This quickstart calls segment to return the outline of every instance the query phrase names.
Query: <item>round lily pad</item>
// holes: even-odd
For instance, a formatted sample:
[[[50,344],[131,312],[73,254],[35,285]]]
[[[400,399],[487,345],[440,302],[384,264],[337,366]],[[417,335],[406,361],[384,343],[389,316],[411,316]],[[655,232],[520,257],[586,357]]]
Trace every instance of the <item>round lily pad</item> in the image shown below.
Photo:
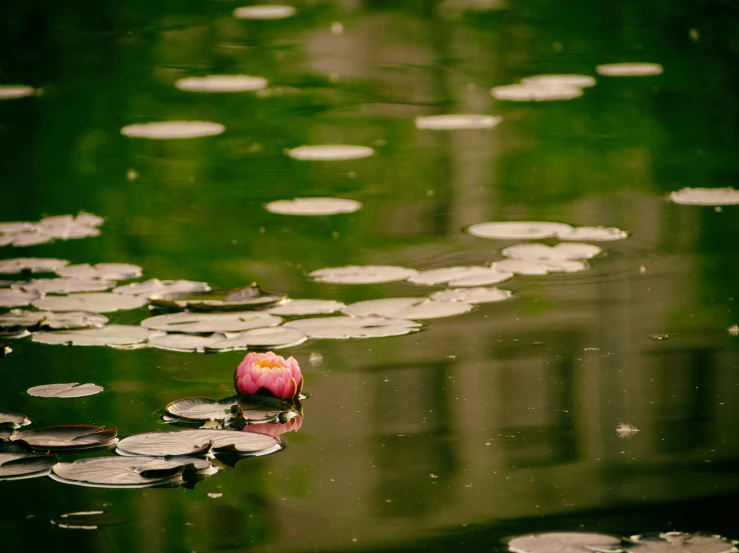
[[[52,467],[57,463],[57,457],[54,455],[46,455],[34,453],[4,451],[0,450],[0,480],[6,480],[28,478],[47,475]]]
[[[590,553],[594,551],[620,551],[621,540],[613,536],[580,532],[558,532],[556,533],[544,533],[515,537],[508,542],[508,549],[514,553],[551,553],[555,551],[559,553]]]
[[[266,328],[258,328],[235,334],[224,335],[219,333],[208,336],[201,336],[190,334],[168,334],[150,338],[149,343],[152,347],[173,351],[190,352],[202,352],[209,353],[268,348],[275,349],[297,345],[307,340],[307,336],[296,329],[280,327],[268,327]]]
[[[35,88],[25,85],[19,85],[5,84],[0,86],[0,100],[17,99],[35,95]]]
[[[572,226],[562,223],[518,221],[508,221],[506,222],[491,222],[474,224],[467,228],[467,232],[474,236],[493,239],[537,239],[553,237],[559,233],[567,232],[571,230]]]
[[[0,316],[0,327],[5,329],[24,328],[69,329],[101,327],[109,322],[106,316],[99,314],[83,312],[65,312],[59,313],[39,311],[31,311],[13,310]]]
[[[207,283],[184,280],[167,280],[161,281],[155,278],[142,282],[137,282],[117,287],[112,291],[116,293],[130,295],[136,295],[145,297],[149,297],[156,294],[163,295],[172,293],[175,294],[194,294],[202,292],[209,292],[211,289]]]
[[[16,289],[10,289],[2,288],[0,291],[0,307],[17,307],[29,305],[35,301],[40,299],[42,295],[36,291],[28,291],[28,292]]]
[[[149,339],[163,334],[140,326],[128,325],[108,325],[101,328],[94,328],[79,330],[63,330],[51,332],[35,332],[32,337],[32,341],[42,343],[56,345],[97,346],[131,345],[145,342]]]
[[[185,139],[212,136],[222,134],[225,130],[225,126],[217,123],[201,121],[171,121],[167,122],[159,122],[129,125],[121,129],[121,134],[130,137],[153,139]]]
[[[251,424],[275,421],[289,414],[297,414],[299,407],[297,409],[290,404],[278,399],[272,397],[256,395],[246,395],[238,397],[237,410],[242,418]]]
[[[16,274],[24,272],[38,273],[53,272],[69,264],[69,261],[65,260],[48,258],[14,258],[0,261],[0,274]]]
[[[47,217],[42,220],[37,224],[38,232],[48,234],[56,238],[64,240],[98,236],[101,232],[97,227],[103,224],[104,219],[91,214],[81,213],[78,216],[66,215]]]
[[[570,242],[564,242],[551,247],[546,245],[534,243],[519,244],[503,249],[501,253],[506,257],[520,259],[543,260],[570,260],[589,259],[600,254],[602,250],[597,246],[589,244]]]
[[[112,444],[118,435],[115,428],[106,429],[102,426],[88,425],[63,425],[38,428],[13,433],[10,440],[24,443],[32,448],[44,450],[51,449],[84,449]]]
[[[569,229],[564,229],[556,233],[557,237],[563,240],[576,241],[611,241],[624,239],[628,237],[628,232],[612,227],[605,227],[600,226],[596,227],[580,227]]]
[[[596,66],[596,71],[599,75],[618,77],[643,76],[649,76],[658,75],[663,73],[663,69],[662,65],[655,63],[645,63],[622,63],[604,64]]]
[[[525,275],[546,275],[553,272],[562,272],[569,273],[581,271],[588,268],[588,264],[583,261],[564,259],[551,258],[549,259],[507,259],[497,262],[496,265],[502,269],[516,274]]]
[[[278,214],[310,216],[329,215],[344,213],[351,213],[361,209],[362,203],[350,199],[323,197],[315,197],[313,198],[298,198],[291,200],[280,200],[268,203],[265,207],[267,211]]]
[[[494,87],[491,91],[491,95],[497,100],[527,102],[569,100],[583,96],[582,88],[563,84],[545,84],[537,83],[535,84],[517,84]]]
[[[87,311],[99,313],[133,309],[144,306],[148,303],[147,299],[139,296],[135,296],[110,293],[80,293],[66,296],[49,296],[33,301],[34,307],[45,310],[56,311]]]
[[[586,88],[595,86],[597,80],[593,77],[588,75],[564,74],[546,74],[528,77],[521,80],[522,84],[527,85],[562,86],[571,86],[581,88]]]
[[[234,10],[233,16],[239,19],[266,20],[271,20],[288,18],[296,14],[296,10],[293,6],[285,5],[271,4],[269,5],[256,5],[241,7]]]
[[[421,327],[421,323],[409,320],[380,317],[338,317],[326,317],[302,319],[285,323],[284,327],[295,328],[306,334],[309,338],[344,339],[398,336],[417,331]]]
[[[472,266],[467,266],[453,267],[421,271],[410,277],[407,281],[414,284],[430,286],[447,283],[450,287],[480,286],[496,284],[509,279],[513,276],[513,273],[499,269],[496,265],[490,267]]]
[[[108,456],[80,459],[70,463],[60,463],[54,466],[52,476],[55,480],[66,483],[95,487],[126,488],[141,488],[182,481],[185,472],[206,473],[214,469],[209,461],[202,459],[184,457],[173,459],[166,459],[145,456],[135,457]]]
[[[14,284],[11,288],[23,291],[35,291],[41,294],[64,294],[80,292],[88,292],[105,291],[115,286],[115,282],[111,281],[94,279],[62,278],[54,279],[35,279],[28,282],[18,283]]]
[[[167,432],[153,432],[131,436],[123,439],[117,445],[117,453],[124,455],[147,455],[158,456],[181,455],[204,455],[211,451],[234,453],[241,455],[259,456],[273,453],[281,449],[280,444],[274,439],[267,436],[253,435],[235,431],[223,430],[210,430],[198,429]]]
[[[462,301],[447,302],[432,300],[428,298],[386,298],[359,302],[349,305],[342,310],[345,314],[357,317],[369,317],[373,316],[412,320],[434,319],[466,313],[472,310],[472,306]]]
[[[177,313],[157,316],[146,319],[141,322],[142,326],[152,329],[178,333],[194,333],[237,332],[255,328],[277,325],[283,321],[280,317],[260,312],[248,311],[244,312],[224,313]]]
[[[6,246],[11,244],[16,247],[26,247],[36,245],[45,244],[51,242],[55,239],[55,236],[38,228],[32,228],[34,229],[4,234],[0,240],[0,245]]]
[[[180,79],[175,82],[175,87],[181,90],[185,91],[207,93],[221,93],[242,92],[259,90],[267,87],[268,83],[266,78],[243,75],[210,75],[202,77],[189,77]]]
[[[329,300],[294,299],[277,306],[266,309],[264,312],[278,315],[289,316],[327,314],[333,313],[342,309],[346,304],[337,301]]]
[[[721,206],[726,205],[735,205],[739,204],[739,190],[728,187],[726,188],[685,188],[670,194],[669,199],[673,202],[678,204],[689,205]]]
[[[16,429],[26,425],[31,424],[30,419],[23,414],[8,412],[0,412],[0,427],[8,427]]]
[[[735,542],[717,535],[693,534],[678,532],[668,532],[653,536],[633,536],[622,548],[628,553],[727,553],[736,551]]]
[[[417,272],[416,270],[400,267],[392,266],[345,266],[347,267],[326,268],[313,271],[308,275],[318,282],[345,284],[360,284],[383,283],[404,280],[414,276]]]
[[[165,409],[168,414],[172,416],[187,420],[198,421],[221,421],[229,419],[234,415],[232,408],[236,407],[239,400],[239,396],[235,396],[220,400],[213,400],[209,398],[201,397],[197,397],[185,398],[171,402],[167,405]]]
[[[465,302],[469,304],[488,303],[503,301],[512,297],[512,293],[508,290],[504,290],[493,287],[489,288],[479,287],[474,288],[454,289],[449,289],[436,292],[430,296],[432,300],[445,301],[458,301]]]
[[[85,264],[69,265],[55,271],[61,276],[79,279],[105,279],[114,281],[131,279],[141,277],[143,270],[141,267],[135,265],[123,263],[100,263],[95,265]]]
[[[51,384],[36,386],[27,390],[27,393],[32,396],[50,398],[71,398],[82,397],[96,394],[102,392],[104,388],[98,385],[90,383],[83,384],[75,383],[65,383],[61,384]]]
[[[335,161],[359,159],[372,156],[375,152],[372,148],[364,146],[350,145],[317,145],[313,146],[303,146],[292,149],[288,151],[288,155],[293,158],[300,160]]]
[[[469,114],[446,114],[444,115],[437,115],[418,117],[415,120],[416,127],[420,129],[435,130],[454,130],[477,129],[482,129],[495,127],[502,121],[502,117],[496,116]]]

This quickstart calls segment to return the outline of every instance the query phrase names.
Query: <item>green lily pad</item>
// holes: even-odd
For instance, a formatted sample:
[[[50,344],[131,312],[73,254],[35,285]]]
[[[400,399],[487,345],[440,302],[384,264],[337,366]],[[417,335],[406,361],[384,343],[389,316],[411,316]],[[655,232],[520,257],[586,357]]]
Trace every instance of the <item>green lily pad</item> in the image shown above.
[[[64,294],[82,292],[91,292],[104,291],[114,287],[116,282],[96,279],[58,278],[54,279],[35,279],[27,282],[12,284],[11,289],[29,292],[32,291],[42,294]]]
[[[155,295],[178,294],[195,294],[205,292],[209,292],[211,289],[208,283],[183,280],[167,280],[161,281],[155,278],[142,282],[133,283],[117,287],[112,291],[115,293],[148,297]]]
[[[691,534],[679,532],[668,532],[653,536],[632,536],[623,548],[626,553],[727,553],[736,551],[736,542],[716,535]]]
[[[82,397],[96,394],[102,392],[104,388],[98,385],[90,383],[83,384],[75,383],[65,383],[61,384],[51,384],[36,386],[27,390],[28,394],[35,397],[58,398],[69,398]]]
[[[236,431],[222,430],[208,430],[198,429],[167,432],[153,432],[131,436],[123,439],[117,445],[117,453],[124,455],[143,455],[158,456],[181,455],[205,455],[212,451],[216,453],[220,452],[233,453],[245,456],[258,456],[265,455],[279,451],[282,446],[275,440],[267,436],[261,436],[255,439],[255,435]]]
[[[563,240],[574,241],[611,241],[624,239],[628,237],[628,233],[620,229],[613,227],[605,227],[599,226],[597,227],[579,227],[568,230],[564,230],[557,233],[557,237]]]
[[[142,320],[141,325],[150,329],[178,333],[193,333],[238,332],[250,329],[277,325],[281,323],[282,319],[276,316],[254,311],[244,311],[246,312],[223,313],[178,313],[156,316]]]
[[[608,535],[579,532],[556,532],[554,533],[544,533],[515,537],[508,542],[508,550],[514,553],[551,553],[555,551],[559,553],[585,553],[615,551],[620,551],[621,539]]]
[[[51,332],[35,332],[32,337],[32,341],[52,345],[97,346],[123,346],[143,343],[152,338],[162,334],[140,326],[128,325],[108,325],[103,327],[78,330],[63,330]]]
[[[503,222],[491,222],[475,224],[468,227],[467,232],[472,235],[483,238],[496,239],[538,239],[554,237],[561,232],[567,232],[571,230],[571,226],[563,223],[520,221],[507,221]]]
[[[546,245],[535,243],[527,243],[515,245],[502,250],[502,255],[509,258],[547,261],[554,260],[576,260],[589,259],[598,255],[603,251],[600,247],[590,244],[571,242],[564,242],[551,247]]]
[[[61,239],[65,240],[98,236],[100,231],[97,227],[104,223],[104,219],[91,214],[81,213],[75,217],[71,215],[67,215],[48,217],[44,218],[37,224],[38,233],[51,235],[54,239]]]
[[[170,415],[178,418],[193,421],[224,421],[233,417],[234,413],[232,409],[237,406],[239,400],[239,396],[235,396],[219,400],[213,400],[209,398],[199,397],[185,398],[171,402],[165,408],[166,412]]]
[[[10,440],[24,443],[33,449],[50,450],[61,450],[86,449],[110,445],[114,443],[117,437],[116,428],[106,429],[102,426],[90,425],[60,425],[15,432],[11,435]]]
[[[297,414],[298,410],[287,402],[269,396],[253,395],[245,395],[238,398],[237,408],[242,418],[251,424],[275,421],[284,416],[290,413]]]
[[[428,298],[387,298],[358,302],[347,306],[342,310],[345,314],[355,317],[383,317],[410,320],[434,319],[466,313],[474,309],[471,305],[461,301],[448,302],[432,300]]]
[[[69,261],[65,260],[49,258],[14,258],[0,261],[0,274],[17,274],[26,272],[35,273],[40,273],[53,272],[69,264]]]
[[[283,326],[300,330],[310,338],[338,339],[384,337],[405,335],[419,330],[422,324],[414,321],[401,319],[393,319],[382,317],[360,317],[338,316],[336,317],[324,317],[303,319],[287,322]]]
[[[143,272],[142,268],[135,265],[123,263],[101,263],[94,265],[86,264],[68,265],[55,271],[61,276],[76,279],[97,279],[114,281],[131,279],[140,277]]]
[[[20,452],[13,452],[0,450],[0,480],[7,480],[28,478],[48,475],[51,469],[57,462],[57,457],[54,455],[46,455],[34,453]]]
[[[307,340],[307,336],[303,333],[296,329],[280,327],[266,327],[253,329],[238,333],[217,333],[207,336],[188,334],[171,333],[150,338],[149,343],[152,347],[173,351],[211,353],[235,351],[250,349],[277,349],[297,345]]]
[[[32,302],[35,307],[42,310],[57,311],[88,311],[98,313],[133,309],[144,306],[148,303],[146,298],[135,296],[101,292],[102,293],[81,293],[64,296],[48,296]],[[0,290],[0,294],[4,291]]]
[[[546,275],[553,272],[562,272],[569,273],[581,271],[589,268],[588,264],[582,261],[562,259],[536,260],[532,259],[506,259],[495,263],[500,269],[509,271],[516,274],[525,275]]]

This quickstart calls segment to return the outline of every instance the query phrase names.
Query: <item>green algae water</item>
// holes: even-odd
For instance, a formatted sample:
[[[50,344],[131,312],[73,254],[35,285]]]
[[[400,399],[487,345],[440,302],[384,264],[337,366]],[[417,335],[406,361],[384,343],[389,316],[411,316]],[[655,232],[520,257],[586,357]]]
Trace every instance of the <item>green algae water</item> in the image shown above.
[[[142,279],[190,280],[224,292],[257,283],[270,293],[316,302],[274,312],[292,333],[277,353],[299,360],[308,397],[271,455],[213,460],[220,472],[175,486],[128,489],[74,485],[45,476],[0,482],[2,551],[153,552],[506,551],[511,538],[545,532],[584,532],[621,537],[679,531],[739,538],[734,508],[739,497],[739,313],[737,298],[739,211],[730,192],[712,193],[707,205],[684,205],[669,198],[682,189],[737,187],[736,4],[724,1],[595,3],[533,0],[300,0],[287,8],[255,9],[228,0],[99,4],[10,2],[0,8],[0,85],[21,85],[0,91],[0,222],[37,222],[48,216],[89,213],[105,220],[79,238],[0,248],[0,259],[53,258],[76,264],[124,263],[142,267]],[[24,414],[33,422],[21,430],[57,425],[115,426],[119,438],[182,428],[168,423],[164,407],[186,397],[233,397],[233,371],[246,354],[202,338],[176,347],[223,352],[211,354],[146,347],[67,346],[0,336],[10,351],[0,359],[0,411]],[[36,397],[26,390],[53,383],[85,383],[104,390],[79,397]],[[111,324],[132,326],[158,313],[136,306],[105,313]],[[472,224],[524,221],[491,237],[468,231]],[[105,449],[58,453],[62,463],[117,453]],[[597,247],[563,251],[556,246],[570,239]],[[32,277],[8,273],[0,292]],[[580,75],[577,83],[538,79],[542,75]],[[507,291],[470,293],[470,282]],[[552,247],[521,254],[523,242]],[[681,551],[710,551],[685,541]]]

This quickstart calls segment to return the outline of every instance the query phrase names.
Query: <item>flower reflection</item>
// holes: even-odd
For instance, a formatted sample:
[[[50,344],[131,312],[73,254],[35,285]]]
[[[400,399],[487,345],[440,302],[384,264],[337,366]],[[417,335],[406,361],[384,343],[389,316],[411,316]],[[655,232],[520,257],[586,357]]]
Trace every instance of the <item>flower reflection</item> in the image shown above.
[[[297,432],[300,428],[302,424],[302,413],[294,417],[289,419],[285,422],[277,422],[254,424],[245,426],[243,431],[268,435],[280,441],[280,436],[285,433],[290,432]]]

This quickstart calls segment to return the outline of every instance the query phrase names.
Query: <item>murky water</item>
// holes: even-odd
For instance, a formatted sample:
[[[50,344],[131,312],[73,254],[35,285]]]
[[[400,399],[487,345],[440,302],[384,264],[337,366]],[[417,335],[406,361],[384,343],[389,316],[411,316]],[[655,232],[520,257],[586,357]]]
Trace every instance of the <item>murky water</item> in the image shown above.
[[[546,221],[624,229],[628,239],[597,243],[604,251],[582,272],[515,277],[499,285],[514,292],[512,300],[479,304],[469,313],[426,321],[420,332],[388,338],[310,341],[281,351],[300,360],[309,394],[299,432],[283,434],[284,452],[245,460],[189,488],[110,490],[67,485],[45,478],[0,482],[0,524],[4,552],[51,546],[63,550],[124,552],[505,550],[507,538],[538,531],[586,531],[627,536],[643,532],[702,531],[739,539],[734,507],[739,496],[739,341],[726,330],[736,322],[738,209],[673,204],[666,195],[687,187],[728,187],[737,177],[735,5],[720,1],[683,3],[498,1],[302,1],[292,17],[276,20],[236,19],[233,1],[128,2],[117,5],[10,3],[1,9],[2,83],[32,86],[43,94],[0,101],[2,221],[28,221],[83,210],[106,218],[100,236],[25,247],[3,246],[0,257],[57,257],[76,263],[120,262],[141,265],[147,278],[196,280],[224,290],[256,282],[292,297],[345,302],[427,295],[437,290],[404,282],[332,285],[306,276],[317,268],[392,264],[419,270],[485,264],[502,259],[501,250],[522,240],[489,240],[465,233],[466,226],[489,221]],[[37,425],[80,424],[116,426],[121,437],[166,428],[160,412],[167,403],[187,396],[227,397],[233,393],[232,373],[244,353],[203,354],[37,344],[12,340],[13,353],[0,360],[0,410],[24,413]],[[522,103],[492,98],[490,90],[536,74],[594,75],[598,83],[571,100]],[[120,134],[123,127],[166,120],[220,123],[226,131],[188,140],[152,140]],[[332,215],[302,216],[268,212],[264,204],[298,197],[337,197],[361,202],[362,208]],[[210,93],[176,88],[180,78],[227,74],[264,77],[270,84],[258,90]],[[500,123],[467,130],[418,129],[413,118],[447,112],[501,116]],[[302,145],[362,145],[375,155],[335,161],[297,160],[284,153]],[[91,382],[105,387],[101,394],[69,399],[29,397],[27,388],[55,382]],[[637,77],[599,76],[594,67],[617,62],[661,63],[663,74]],[[100,529],[84,531],[52,525],[63,513],[104,510]],[[108,315],[114,323],[135,324],[148,314],[142,309]]]

